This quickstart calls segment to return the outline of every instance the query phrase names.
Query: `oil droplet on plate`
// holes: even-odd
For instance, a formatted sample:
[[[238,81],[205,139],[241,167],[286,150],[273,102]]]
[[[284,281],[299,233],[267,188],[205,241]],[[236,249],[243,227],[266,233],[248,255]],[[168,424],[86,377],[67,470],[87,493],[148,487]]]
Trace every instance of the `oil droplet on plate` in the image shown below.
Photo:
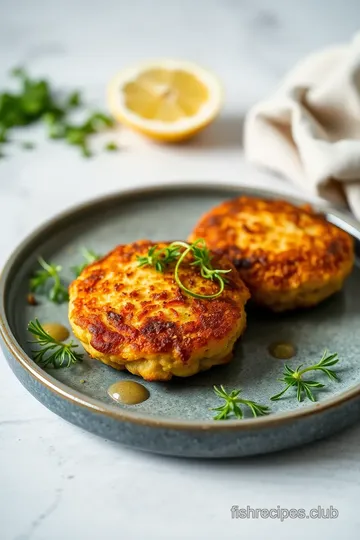
[[[45,331],[54,339],[58,341],[62,341],[66,340],[69,336],[69,332],[67,328],[64,326],[58,323],[46,323],[42,325]]]
[[[289,342],[276,342],[271,344],[270,344],[268,348],[269,352],[274,358],[281,359],[289,359],[296,355],[296,350],[293,344]]]
[[[111,385],[108,389],[108,393],[111,398],[118,402],[129,405],[132,405],[140,403],[148,399],[150,394],[146,387],[141,384],[134,381],[120,381]]]

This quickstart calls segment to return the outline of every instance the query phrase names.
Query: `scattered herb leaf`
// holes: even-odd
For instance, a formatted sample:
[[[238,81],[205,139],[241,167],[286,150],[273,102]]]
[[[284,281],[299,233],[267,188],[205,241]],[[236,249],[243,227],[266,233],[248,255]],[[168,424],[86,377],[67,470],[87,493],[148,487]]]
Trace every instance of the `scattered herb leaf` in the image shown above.
[[[338,380],[337,374],[329,368],[335,365],[339,362],[338,353],[329,354],[327,350],[325,350],[321,359],[318,363],[302,369],[302,365],[299,366],[294,370],[285,364],[284,369],[283,376],[284,377],[278,380],[286,384],[285,388],[280,392],[270,398],[273,401],[279,400],[292,386],[296,391],[297,399],[300,403],[303,399],[304,395],[311,401],[315,402],[316,400],[312,390],[318,388],[322,388],[326,385],[317,381],[311,380],[304,380],[303,375],[308,372],[313,371],[319,371],[323,373],[332,381]]]
[[[82,105],[81,94],[77,91],[71,93],[60,100],[57,94],[47,80],[30,78],[24,69],[17,68],[11,71],[12,76],[18,79],[20,87],[19,92],[4,92],[0,94],[0,144],[8,143],[8,134],[11,129],[32,124],[41,121],[48,125],[48,136],[52,139],[64,139],[70,144],[78,146],[83,155],[87,157],[91,155],[88,145],[89,136],[114,125],[114,121],[106,115],[100,112],[92,112],[83,123],[76,125],[69,121],[68,116],[72,113],[73,109]],[[25,148],[30,149],[30,145]]]
[[[67,101],[67,105],[69,108],[73,108],[78,107],[81,105],[81,97],[79,92],[77,90],[69,95]]]
[[[260,404],[253,401],[238,397],[242,390],[234,390],[228,393],[222,384],[219,388],[214,385],[214,391],[217,396],[225,401],[224,404],[216,408],[210,409],[218,412],[214,417],[214,420],[226,420],[233,417],[239,419],[243,419],[244,415],[240,405],[246,406],[250,409],[253,416],[257,417],[266,415],[270,413],[269,407]]]
[[[38,257],[38,261],[42,269],[36,271],[34,275],[30,280],[30,291],[42,294],[46,294],[51,301],[55,303],[60,304],[68,300],[69,297],[67,287],[61,282],[60,273],[63,267],[49,263],[47,263],[42,257]]]
[[[3,144],[7,143],[8,142],[6,128],[5,128],[0,125],[0,143]]]
[[[108,142],[105,147],[106,150],[109,151],[117,151],[118,149],[118,147],[116,143],[114,142]]]

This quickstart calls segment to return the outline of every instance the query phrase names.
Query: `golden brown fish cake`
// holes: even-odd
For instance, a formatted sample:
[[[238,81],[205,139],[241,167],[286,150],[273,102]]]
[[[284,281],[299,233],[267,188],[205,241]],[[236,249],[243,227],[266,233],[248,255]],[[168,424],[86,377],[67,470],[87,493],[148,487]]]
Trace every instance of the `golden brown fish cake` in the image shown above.
[[[266,200],[243,196],[223,203],[212,209],[200,219],[189,239],[203,238],[210,249],[228,256],[238,270],[241,277],[249,288],[252,298],[259,304],[277,311],[313,306],[341,289],[344,281],[351,271],[354,263],[354,250],[352,236],[326,221],[324,217],[314,213],[309,205],[298,207],[282,200]]]
[[[155,244],[147,240],[142,240],[135,243],[119,246],[103,258],[87,267],[70,286],[69,320],[76,336],[90,355],[118,369],[125,369],[148,380],[169,380],[173,376],[189,376],[218,364],[229,362],[235,342],[245,329],[246,323],[245,304],[249,297],[249,293],[232,264],[223,256],[214,256],[213,263],[215,268],[233,270],[226,275],[228,281],[222,294],[215,299],[197,299],[183,292],[176,283],[174,277],[174,263],[163,273],[158,272],[152,267],[139,265],[136,257],[147,255],[148,249]],[[198,267],[190,265],[192,258],[188,257],[181,267],[181,278],[184,284],[199,294],[211,295],[218,291],[218,284],[201,277]],[[166,247],[167,243],[159,243],[158,247]]]

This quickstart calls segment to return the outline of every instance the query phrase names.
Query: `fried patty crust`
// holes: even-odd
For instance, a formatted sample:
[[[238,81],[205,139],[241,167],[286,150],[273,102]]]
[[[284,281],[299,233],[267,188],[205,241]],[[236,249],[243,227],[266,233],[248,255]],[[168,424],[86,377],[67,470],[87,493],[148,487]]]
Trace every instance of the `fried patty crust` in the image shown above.
[[[342,288],[345,279],[351,271],[354,263],[354,249],[352,236],[325,220],[324,216],[315,213],[308,204],[300,207],[281,200],[268,200],[243,196],[225,202],[212,209],[201,218],[190,236],[189,241],[193,241],[197,238],[203,238],[210,249],[221,255],[226,255],[232,261],[256,302],[276,312],[314,306]]]
[[[155,244],[146,239],[127,245],[120,245],[100,260],[85,268],[81,274],[70,286],[69,319],[74,333],[90,356],[118,369],[125,369],[150,381],[163,381],[171,379],[173,375],[187,377],[218,364],[229,362],[235,342],[244,331],[246,324],[245,304],[249,297],[249,292],[234,267],[224,255],[214,255],[212,261],[214,268],[232,270],[226,275],[227,283],[222,294],[215,299],[197,299],[185,293],[176,283],[174,277],[175,263],[171,263],[164,273],[157,272],[152,266],[139,266],[137,257],[147,255],[149,248]],[[199,267],[190,265],[192,257],[188,256],[180,269],[182,282],[189,288],[202,295],[210,295],[218,292],[218,283],[201,277]],[[166,247],[168,243],[157,243],[159,248]]]

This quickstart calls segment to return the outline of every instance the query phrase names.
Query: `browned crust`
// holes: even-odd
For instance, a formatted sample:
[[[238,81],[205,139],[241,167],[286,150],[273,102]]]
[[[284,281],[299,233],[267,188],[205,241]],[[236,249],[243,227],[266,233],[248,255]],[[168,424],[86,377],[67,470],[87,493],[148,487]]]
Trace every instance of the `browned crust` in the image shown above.
[[[321,215],[315,214],[309,205],[298,207],[281,200],[267,200],[243,196],[225,202],[211,210],[200,219],[189,239],[204,238],[209,248],[229,257],[252,293],[259,290],[286,291],[300,288],[306,283],[321,284],[330,280],[346,277],[352,268],[354,260],[353,240],[350,235],[330,223]]]
[[[238,327],[249,293],[232,264],[223,256],[215,256],[213,262],[217,268],[233,270],[228,275],[229,280],[223,293],[220,297],[210,300],[196,299],[183,292],[176,284],[173,273],[174,264],[163,274],[150,267],[140,268],[137,263],[137,256],[145,255],[153,244],[146,239],[132,244],[120,245],[102,259],[87,267],[78,278],[70,285],[70,319],[72,324],[90,333],[90,346],[107,357],[122,357],[125,349],[130,346],[133,360],[156,354],[169,353],[175,358],[186,364],[194,351],[202,348],[212,341],[221,341]],[[186,285],[203,294],[214,294],[218,289],[218,285],[201,277],[197,268],[190,265],[190,257],[181,268],[181,278]],[[166,243],[160,243],[159,247],[165,247]]]

